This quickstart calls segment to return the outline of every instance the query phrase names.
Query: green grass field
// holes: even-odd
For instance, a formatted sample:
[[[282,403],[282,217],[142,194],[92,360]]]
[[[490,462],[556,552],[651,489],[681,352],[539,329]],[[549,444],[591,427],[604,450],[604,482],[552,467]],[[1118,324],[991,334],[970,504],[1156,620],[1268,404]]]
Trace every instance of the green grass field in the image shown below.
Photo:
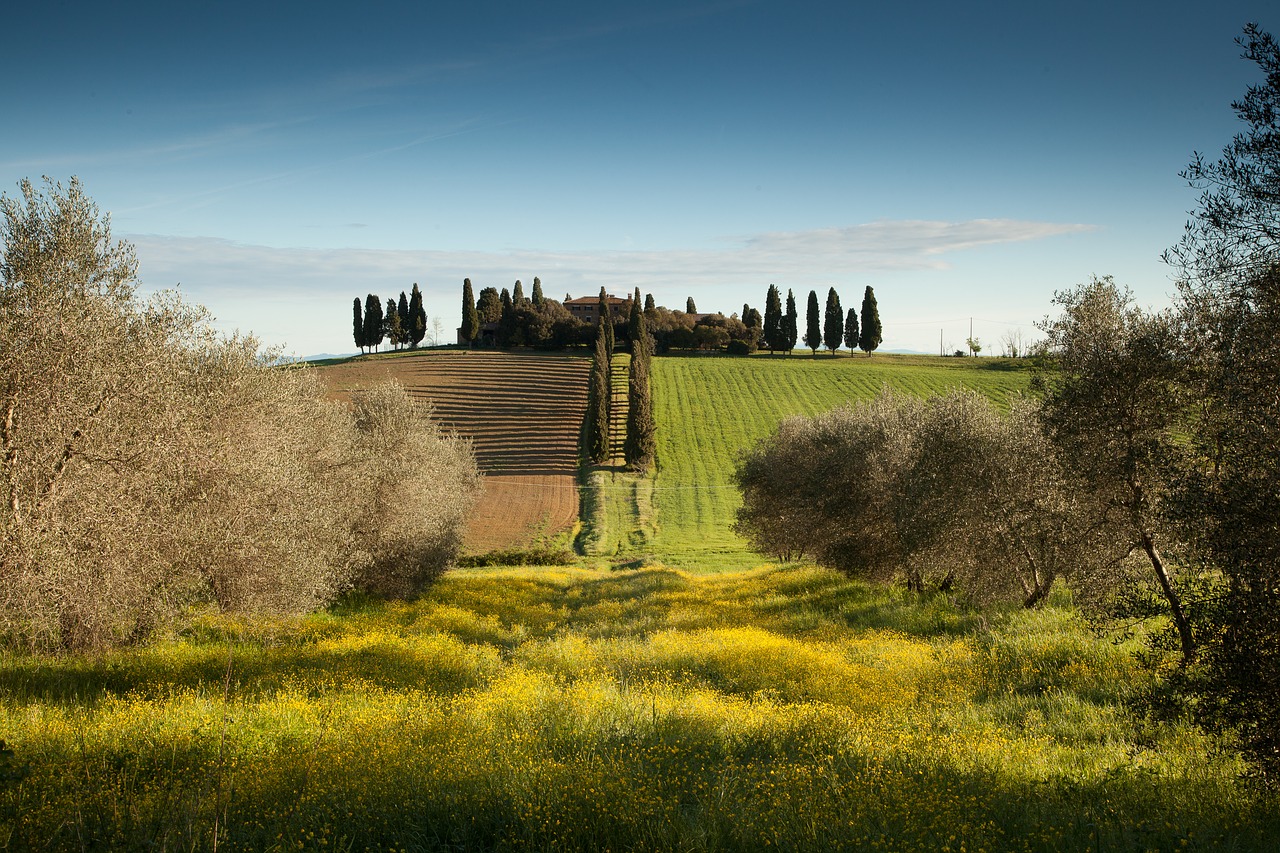
[[[787,357],[760,355],[749,358],[670,356],[655,359],[653,369],[655,410],[658,429],[657,472],[655,482],[656,533],[647,548],[663,562],[695,570],[730,569],[762,563],[730,529],[741,500],[730,478],[737,454],[771,432],[782,419],[791,415],[814,415],[851,401],[870,399],[884,386],[926,397],[959,386],[975,389],[999,403],[1028,386],[1029,374],[1025,363],[1003,359],[958,359],[917,356],[878,355],[873,358],[819,355],[816,359],[806,354]]]
[[[1123,700],[1145,682],[1128,649],[1097,641],[1068,611],[973,615],[949,603],[866,586],[823,570],[791,567],[703,576],[669,570],[541,569],[456,571],[414,603],[359,602],[305,618],[260,621],[202,620],[171,641],[97,657],[5,658],[0,673],[0,730],[14,752],[0,761],[0,849],[11,850],[924,850],[1272,850],[1280,832],[1280,808],[1236,779],[1240,766],[1188,726],[1143,724],[1124,711]]]

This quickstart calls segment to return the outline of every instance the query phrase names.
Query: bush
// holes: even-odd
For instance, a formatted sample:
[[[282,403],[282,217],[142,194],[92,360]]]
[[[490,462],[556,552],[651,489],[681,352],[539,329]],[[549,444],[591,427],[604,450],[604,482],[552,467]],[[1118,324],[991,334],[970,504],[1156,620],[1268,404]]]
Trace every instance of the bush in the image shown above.
[[[305,367],[274,368],[252,338],[221,339],[209,328],[207,313],[166,292],[142,302],[136,295],[133,247],[111,241],[109,225],[75,180],[65,189],[50,181],[42,195],[24,180],[21,199],[0,198],[0,495],[0,634],[33,648],[84,648],[133,641],[196,605],[246,612],[292,613],[316,608],[394,559],[411,558],[405,582],[421,582],[456,554],[459,520],[477,480],[467,449],[424,426],[401,390],[382,389],[354,409],[323,400],[317,378]],[[406,524],[407,500],[428,502],[423,515]]]
[[[1088,526],[1088,493],[1069,484],[1039,428],[1030,404],[1016,402],[1007,418],[976,393],[957,391],[925,401],[886,390],[875,400],[812,418],[791,418],[740,460],[735,478],[744,495],[735,529],[758,549],[786,559],[808,554],[820,563],[855,576],[882,581],[901,580],[914,589],[957,586],[976,601],[1017,600],[1030,607],[1044,600],[1058,576],[1096,571],[1106,550],[1098,549],[1100,534]]]

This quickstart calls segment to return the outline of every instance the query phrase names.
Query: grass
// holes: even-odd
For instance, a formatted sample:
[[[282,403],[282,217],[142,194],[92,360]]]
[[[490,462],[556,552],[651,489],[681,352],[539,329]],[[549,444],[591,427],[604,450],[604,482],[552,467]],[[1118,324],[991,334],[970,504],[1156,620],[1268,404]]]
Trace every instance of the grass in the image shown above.
[[[150,647],[91,658],[40,659],[10,655],[0,670],[0,731],[15,752],[0,780],[0,849],[367,850],[881,849],[898,850],[1272,849],[1280,830],[1280,808],[1236,778],[1241,767],[1188,726],[1148,724],[1128,716],[1122,702],[1145,682],[1128,649],[1096,641],[1069,610],[976,614],[958,610],[944,597],[920,599],[816,569],[787,567],[703,576],[652,566],[634,571],[571,569],[458,570],[412,604],[354,600],[325,614],[271,621],[199,620],[180,636]]]
[[[648,548],[665,562],[694,570],[726,570],[762,562],[731,529],[741,499],[730,478],[737,454],[771,432],[788,415],[813,415],[852,401],[870,399],[885,385],[922,396],[939,393],[956,386],[972,388],[1003,404],[1010,394],[1026,389],[1029,377],[1025,362],[1006,359],[959,359],[918,356],[878,355],[872,358],[820,355],[815,358],[807,354],[788,356],[759,355],[749,358],[714,358],[691,356],[667,356],[654,359],[653,374],[658,447],[654,495],[656,531]]]

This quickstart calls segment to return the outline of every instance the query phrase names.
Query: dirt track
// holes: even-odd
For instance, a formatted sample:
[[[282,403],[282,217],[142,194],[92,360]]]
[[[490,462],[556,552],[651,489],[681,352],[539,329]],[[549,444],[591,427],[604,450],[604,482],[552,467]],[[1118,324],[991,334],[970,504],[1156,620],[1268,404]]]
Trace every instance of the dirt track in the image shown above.
[[[555,354],[445,351],[357,361],[320,369],[335,397],[344,398],[385,378],[396,378],[414,397],[432,402],[436,419],[447,429],[471,438],[479,466],[485,475],[485,491],[469,520],[465,546],[467,554],[521,546],[540,536],[569,528],[577,520],[579,509],[576,479],[579,430],[585,414],[589,359]]]

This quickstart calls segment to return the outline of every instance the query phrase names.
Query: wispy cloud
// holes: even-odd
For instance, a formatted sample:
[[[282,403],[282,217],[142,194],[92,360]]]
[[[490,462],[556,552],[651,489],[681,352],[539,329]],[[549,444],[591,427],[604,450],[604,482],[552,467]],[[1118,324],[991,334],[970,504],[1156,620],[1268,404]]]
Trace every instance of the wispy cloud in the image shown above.
[[[441,316],[447,330],[457,323],[459,284],[469,276],[477,287],[504,286],[540,275],[549,295],[595,293],[601,286],[620,294],[637,287],[669,300],[695,292],[727,297],[725,311],[741,303],[743,288],[761,289],[769,283],[805,288],[873,273],[946,269],[949,255],[977,247],[1022,242],[1092,230],[1090,225],[991,219],[959,222],[887,221],[810,231],[769,233],[728,239],[716,248],[636,251],[465,251],[281,248],[242,244],[220,239],[145,235],[131,237],[138,250],[144,283],[152,289],[179,284],[186,296],[211,308],[223,329],[253,330],[269,343],[286,344],[302,354],[343,348],[347,335],[344,312],[333,308],[367,292],[388,296],[420,283],[430,316]],[[262,310],[265,301],[292,305],[287,311]]]

